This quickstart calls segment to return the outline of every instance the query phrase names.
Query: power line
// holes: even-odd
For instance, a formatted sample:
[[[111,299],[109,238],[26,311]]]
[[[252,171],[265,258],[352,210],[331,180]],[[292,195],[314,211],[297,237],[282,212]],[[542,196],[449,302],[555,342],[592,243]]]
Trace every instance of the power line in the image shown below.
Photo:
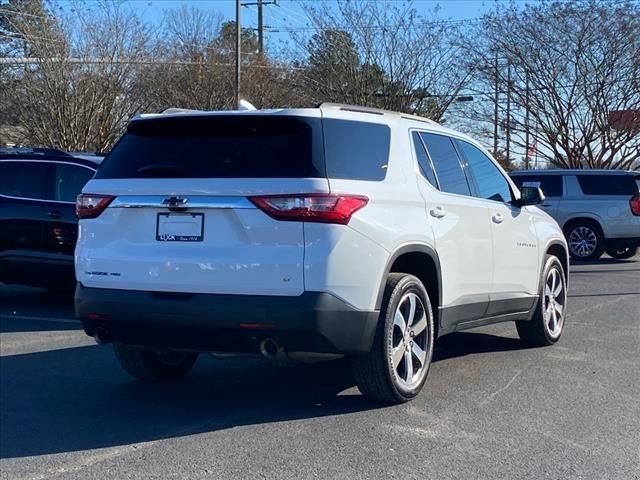
[[[478,23],[484,20],[483,16],[477,18],[440,20],[420,22],[416,23],[417,26],[435,26],[453,24],[465,24]],[[282,32],[284,33],[312,31],[321,31],[331,27],[323,26],[306,26],[304,27],[287,27],[276,30],[270,30],[273,32]],[[382,25],[368,25],[358,27],[364,30],[385,30],[395,28],[397,28],[397,25],[384,24]],[[338,27],[343,29],[350,30],[346,27]]]
[[[0,64],[9,65],[39,64],[46,62],[58,62],[63,63],[92,65],[107,64],[142,65],[181,65],[210,66],[233,67],[234,63],[192,61],[168,60],[162,59],[158,60],[134,59],[113,59],[65,57],[50,57],[45,59],[37,57],[18,57],[14,58],[0,57]],[[288,65],[280,65],[272,64],[268,65],[256,64],[244,64],[243,67],[248,68],[269,69],[290,70],[294,71],[306,69]]]

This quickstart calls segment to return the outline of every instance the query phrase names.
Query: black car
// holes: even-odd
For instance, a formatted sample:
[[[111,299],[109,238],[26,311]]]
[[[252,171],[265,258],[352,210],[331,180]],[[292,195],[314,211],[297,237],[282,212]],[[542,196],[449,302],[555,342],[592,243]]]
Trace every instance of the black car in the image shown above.
[[[93,176],[103,157],[95,155],[75,156],[61,151],[46,149],[9,148],[0,150],[0,283],[13,283],[59,290],[72,289],[75,284],[73,258],[78,231],[78,220],[75,213],[75,200],[83,187]]]

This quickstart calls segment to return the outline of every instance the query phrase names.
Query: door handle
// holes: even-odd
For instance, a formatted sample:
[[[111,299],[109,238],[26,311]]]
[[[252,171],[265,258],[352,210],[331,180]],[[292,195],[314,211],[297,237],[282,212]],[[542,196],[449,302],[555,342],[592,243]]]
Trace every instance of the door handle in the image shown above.
[[[437,206],[430,210],[431,217],[432,216],[436,218],[440,218],[445,217],[446,213],[445,209],[439,206]]]
[[[47,215],[52,218],[56,218],[55,219],[63,217],[65,215],[60,211],[58,210],[55,210],[47,212]]]
[[[503,217],[501,213],[495,213],[492,217],[492,221],[497,224],[499,224],[503,222]]]

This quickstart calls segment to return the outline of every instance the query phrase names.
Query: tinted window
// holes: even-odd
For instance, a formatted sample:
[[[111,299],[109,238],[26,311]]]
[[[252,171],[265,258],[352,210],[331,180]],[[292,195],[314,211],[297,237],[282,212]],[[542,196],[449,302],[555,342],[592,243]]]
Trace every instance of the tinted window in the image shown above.
[[[434,171],[424,146],[421,140],[418,132],[412,132],[414,147],[416,152],[418,163],[423,176],[435,187],[438,188],[438,185]]]
[[[421,137],[425,144],[437,174],[441,190],[446,192],[464,195],[470,195],[470,190],[464,173],[456,151],[451,139],[445,136],[427,133],[420,133]]]
[[[313,119],[302,119],[274,116],[219,115],[210,117],[194,116],[170,117],[134,121],[129,125],[127,132],[111,151],[98,170],[95,178],[267,178],[324,177],[325,173],[322,158],[319,122]]]
[[[77,196],[81,191],[84,186],[93,176],[94,172],[87,168],[71,164],[55,163],[54,184],[54,199],[60,201],[71,202],[75,202]]]
[[[323,121],[323,130],[325,142],[325,153],[327,173],[330,178],[336,178],[380,181],[384,179],[386,175],[390,144],[390,129],[385,125],[344,120],[327,119]]]
[[[534,186],[541,188],[546,197],[561,197],[563,193],[563,179],[561,175],[513,175],[512,179],[518,188],[522,188],[523,183],[531,184]]]
[[[511,191],[508,181],[495,165],[490,158],[485,155],[480,149],[467,142],[456,140],[461,151],[466,160],[477,188],[479,197],[500,202],[508,202],[512,200]]]
[[[47,200],[51,199],[51,171],[50,164],[46,162],[14,161],[2,161],[0,164],[0,194],[16,197]]]
[[[638,193],[637,183],[632,175],[608,175],[576,175],[581,188],[584,194],[589,195],[634,195]]]

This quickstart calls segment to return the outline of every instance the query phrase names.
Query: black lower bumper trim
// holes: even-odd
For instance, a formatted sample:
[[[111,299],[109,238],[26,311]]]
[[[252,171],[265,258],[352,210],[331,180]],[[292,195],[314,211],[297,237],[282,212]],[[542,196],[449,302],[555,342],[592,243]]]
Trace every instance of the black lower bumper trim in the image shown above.
[[[631,248],[636,247],[640,247],[640,237],[630,237],[628,238],[611,238],[606,240],[606,244],[607,248],[611,249],[616,248],[623,248],[627,247]]]
[[[227,352],[257,352],[260,339],[273,338],[288,351],[328,353],[350,353],[370,350],[375,333],[379,312],[358,310],[328,293],[306,292],[296,297],[169,293],[89,288],[78,284],[75,296],[76,316],[80,318],[87,334],[93,336],[98,327],[104,329],[109,339],[129,344],[161,348],[178,348],[204,351]]]

